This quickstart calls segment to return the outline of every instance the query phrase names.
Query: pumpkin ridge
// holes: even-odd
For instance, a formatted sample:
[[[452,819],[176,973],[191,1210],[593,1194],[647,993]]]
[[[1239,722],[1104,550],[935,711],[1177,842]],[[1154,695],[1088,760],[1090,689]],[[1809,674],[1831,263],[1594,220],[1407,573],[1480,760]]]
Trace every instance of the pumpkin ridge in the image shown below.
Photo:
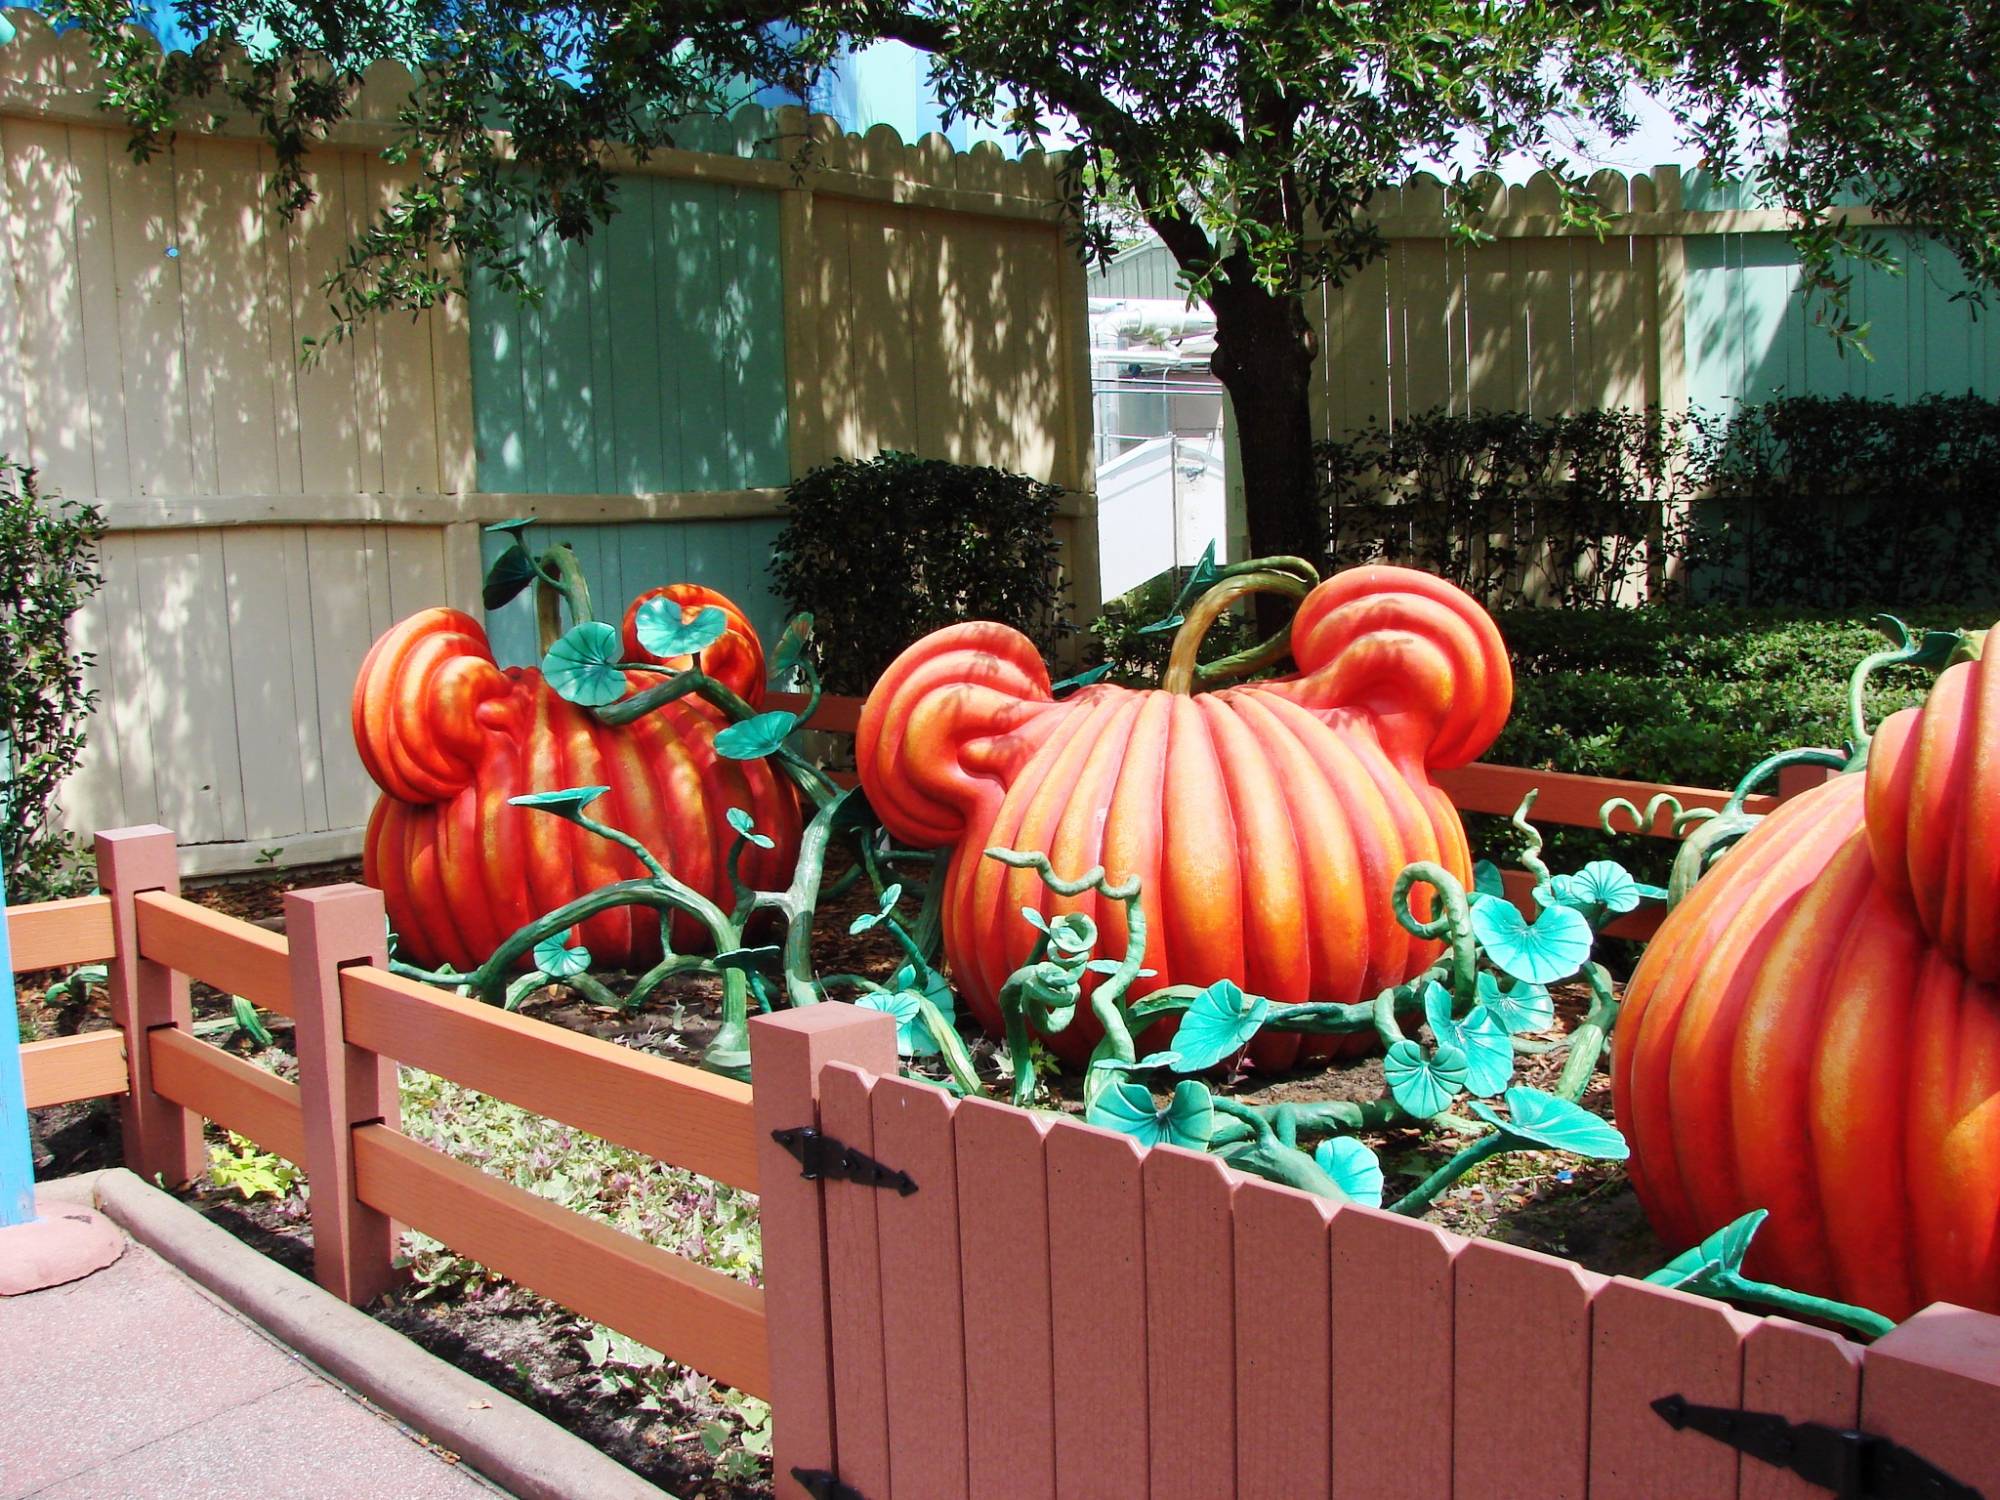
[[[1103,727],[1096,732],[1091,752],[1056,822],[1049,854],[1055,871],[1073,877],[1094,866],[1104,866],[1108,881],[1118,884],[1128,873],[1110,868],[1106,847],[1110,837],[1112,809],[1120,772],[1143,704],[1137,694],[1126,694],[1110,700]],[[1096,889],[1063,903],[1052,903],[1049,911],[1061,904],[1088,917],[1096,926],[1099,939],[1096,951],[1098,957],[1123,956],[1125,938],[1122,903],[1108,900]],[[1075,1022],[1094,1043],[1098,1030],[1086,1012]],[[1102,979],[1086,975],[1082,991],[1087,997]]]
[[[1163,920],[1186,944],[1187,952],[1176,943],[1174,982],[1201,984],[1244,973],[1241,854],[1237,829],[1224,787],[1219,751],[1197,699],[1175,695],[1171,700],[1173,736],[1166,764],[1163,845],[1178,852],[1162,871]]]
[[[1136,877],[1141,881],[1140,908],[1146,918],[1147,938],[1144,965],[1164,975],[1170,972],[1171,958],[1161,899],[1160,863],[1163,847],[1164,770],[1171,719],[1169,699],[1156,694],[1134,694],[1131,727],[1109,793],[1102,843],[1108,877],[1118,882]],[[1130,939],[1122,904],[1106,902],[1106,920],[1099,926],[1106,951],[1122,956]],[[1160,986],[1159,979],[1135,980],[1132,994],[1141,996]]]

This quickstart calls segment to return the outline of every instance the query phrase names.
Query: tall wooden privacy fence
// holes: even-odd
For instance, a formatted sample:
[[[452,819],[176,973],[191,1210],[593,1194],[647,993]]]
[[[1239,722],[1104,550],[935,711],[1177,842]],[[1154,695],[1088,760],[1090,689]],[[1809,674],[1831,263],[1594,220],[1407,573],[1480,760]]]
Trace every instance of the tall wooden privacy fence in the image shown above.
[[[8,911],[14,964],[21,970],[108,959],[116,1030],[29,1044],[23,1057],[29,1106],[119,1094],[128,1165],[179,1183],[202,1167],[201,1120],[223,1124],[306,1168],[318,1279],[357,1304],[390,1285],[396,1225],[411,1224],[485,1265],[775,1405],[779,1494],[941,1500],[957,1497],[1406,1497],[1410,1500],[1800,1500],[1826,1491],[1703,1433],[1739,1411],[1869,1433],[1877,1443],[1802,1435],[1879,1477],[1897,1444],[1964,1486],[1857,1489],[1855,1495],[2000,1495],[2000,1318],[1937,1305],[1865,1350],[1834,1335],[1371,1210],[1333,1204],[1227,1170],[1218,1161],[899,1079],[892,1018],[832,1003],[753,1021],[754,1090],[385,974],[380,895],[353,885],[290,893],[283,937],[182,900],[172,834],[154,827],[99,835],[105,895]],[[417,1066],[761,1196],[765,1269],[756,1289],[551,1204],[426,1147],[398,1130],[394,1063]],[[196,1039],[190,1032],[190,976],[293,1018],[300,1075],[295,1085]],[[1561,777],[1544,800],[1552,821],[1576,822],[1606,796],[1663,790]],[[1515,769],[1476,766],[1453,794],[1468,808],[1514,798]],[[1672,1396],[1698,1412],[1678,1430],[1654,1406]]]

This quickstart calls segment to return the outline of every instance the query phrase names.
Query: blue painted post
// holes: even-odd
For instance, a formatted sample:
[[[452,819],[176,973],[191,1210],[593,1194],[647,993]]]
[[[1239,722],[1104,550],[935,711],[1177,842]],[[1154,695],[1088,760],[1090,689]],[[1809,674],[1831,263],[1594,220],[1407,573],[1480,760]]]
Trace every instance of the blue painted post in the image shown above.
[[[4,877],[0,877],[0,1013],[0,1103],[0,1229],[33,1221],[35,1216],[33,1176],[20,1049],[20,1040],[10,948],[6,921]]]

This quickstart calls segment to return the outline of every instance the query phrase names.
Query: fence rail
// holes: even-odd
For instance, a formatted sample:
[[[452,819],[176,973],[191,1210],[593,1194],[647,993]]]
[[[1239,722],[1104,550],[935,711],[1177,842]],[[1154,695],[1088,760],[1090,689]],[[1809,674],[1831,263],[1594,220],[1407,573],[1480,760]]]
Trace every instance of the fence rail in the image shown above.
[[[124,1092],[127,1164],[177,1183],[200,1168],[200,1120],[211,1119],[302,1166],[311,1182],[316,1274],[338,1294],[362,1303],[389,1283],[395,1224],[414,1226],[492,1269],[775,1406],[777,1492],[795,1500],[817,1472],[872,1500],[1004,1497],[1587,1497],[1598,1500],[1781,1500],[1815,1491],[1653,1411],[1660,1397],[1866,1430],[1904,1445],[1966,1485],[2000,1497],[2000,1318],[1937,1304],[1864,1350],[1834,1335],[1362,1207],[1335,1204],[1232,1172],[1215,1159],[928,1088],[898,1077],[894,1019],[840,1004],[791,1010],[752,1021],[756,1090],[404,980],[381,969],[381,896],[354,886],[288,894],[284,937],[180,899],[173,835],[158,827],[99,835],[104,896],[7,912],[18,968],[108,959],[118,1029],[25,1047],[30,1105]],[[419,1142],[398,1128],[390,1058],[411,1064],[760,1195],[764,1285],[755,1288],[558,1206]],[[190,1034],[189,974],[293,1016],[301,1082],[289,1083]],[[910,1195],[803,1175],[772,1133],[807,1124],[910,1175]],[[1506,812],[1547,774],[1483,765],[1455,773],[1451,791],[1465,810]],[[1552,822],[1591,822],[1608,795],[1644,804],[1660,787],[1568,777],[1538,810]],[[1677,788],[1685,806],[1716,805],[1722,792]],[[822,721],[851,729],[855,705],[844,699]]]

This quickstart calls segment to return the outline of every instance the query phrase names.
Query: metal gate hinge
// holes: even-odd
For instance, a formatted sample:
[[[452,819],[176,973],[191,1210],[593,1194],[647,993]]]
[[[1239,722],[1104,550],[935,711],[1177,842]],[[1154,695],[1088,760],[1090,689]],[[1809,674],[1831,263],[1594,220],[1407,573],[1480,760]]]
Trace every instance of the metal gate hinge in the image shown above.
[[[845,1484],[833,1472],[795,1467],[791,1471],[791,1475],[816,1500],[866,1500],[860,1492]]]
[[[917,1184],[905,1172],[888,1167],[876,1160],[811,1127],[796,1127],[774,1131],[773,1138],[802,1163],[801,1176],[807,1179],[832,1179],[850,1181],[873,1187],[894,1189],[900,1196],[908,1196],[917,1191]]]
[[[1984,1500],[1982,1492],[1951,1477],[1923,1458],[1881,1436],[1808,1422],[1794,1422],[1775,1414],[1692,1404],[1678,1394],[1654,1400],[1650,1406],[1676,1430],[1691,1429],[1763,1462],[1796,1473],[1811,1484],[1830,1490],[1842,1500]]]

